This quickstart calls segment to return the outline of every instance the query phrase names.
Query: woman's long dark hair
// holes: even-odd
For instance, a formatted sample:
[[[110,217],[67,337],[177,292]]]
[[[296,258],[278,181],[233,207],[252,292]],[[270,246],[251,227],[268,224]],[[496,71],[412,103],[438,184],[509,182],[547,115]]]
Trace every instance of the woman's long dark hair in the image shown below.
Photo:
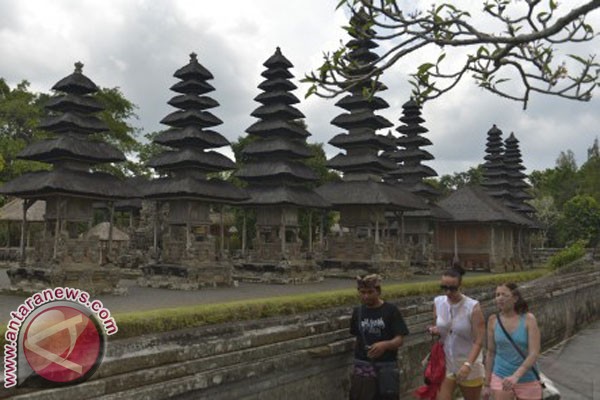
[[[516,284],[512,282],[509,282],[502,285],[508,288],[515,297],[517,298],[514,307],[515,312],[518,314],[524,314],[528,312],[529,308],[527,303],[524,299]]]

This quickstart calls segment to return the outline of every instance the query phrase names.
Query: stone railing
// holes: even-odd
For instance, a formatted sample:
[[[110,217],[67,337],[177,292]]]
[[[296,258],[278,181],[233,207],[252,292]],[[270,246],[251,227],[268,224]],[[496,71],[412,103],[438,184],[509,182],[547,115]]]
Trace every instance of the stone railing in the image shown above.
[[[352,359],[353,340],[348,333],[350,306],[288,317],[233,323],[159,334],[150,334],[135,338],[110,341],[104,363],[90,381],[74,386],[28,393],[23,389],[5,392],[9,394],[25,394],[21,398],[46,400],[70,398],[137,399],[160,399],[169,398],[225,400],[284,399],[289,400],[313,398],[337,400],[346,399],[349,383],[348,374]],[[595,269],[539,279],[522,286],[522,291],[539,323],[545,348],[566,338],[600,316],[600,271]],[[408,392],[422,383],[420,361],[429,349],[429,339],[424,333],[432,318],[432,297],[406,297],[392,302],[400,307],[411,332],[401,350],[402,384],[403,391]],[[486,316],[495,310],[493,303],[493,286],[468,290],[468,294],[480,300]]]

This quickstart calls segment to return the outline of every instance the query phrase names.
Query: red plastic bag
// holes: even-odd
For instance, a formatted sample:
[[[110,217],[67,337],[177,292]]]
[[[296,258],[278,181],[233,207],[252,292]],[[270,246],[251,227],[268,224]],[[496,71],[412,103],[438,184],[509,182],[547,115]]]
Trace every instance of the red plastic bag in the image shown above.
[[[413,393],[415,397],[422,399],[435,400],[441,385],[445,377],[445,357],[442,343],[438,341],[433,344],[428,362],[424,374],[426,384],[420,387]]]

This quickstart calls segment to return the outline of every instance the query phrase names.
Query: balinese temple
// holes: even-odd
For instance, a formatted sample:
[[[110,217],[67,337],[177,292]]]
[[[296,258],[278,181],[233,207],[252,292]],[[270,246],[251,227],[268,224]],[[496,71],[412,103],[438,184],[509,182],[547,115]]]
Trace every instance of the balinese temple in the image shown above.
[[[502,133],[494,124],[488,133],[482,186],[467,186],[459,189],[437,204],[452,216],[452,220],[441,222],[434,238],[440,260],[447,266],[458,264],[467,269],[480,270],[490,270],[496,272],[511,271],[523,268],[530,260],[529,232],[534,226],[533,222],[517,209],[515,208],[510,196],[510,177],[518,178],[514,171],[519,171],[520,155],[515,153],[513,142],[507,157],[501,137]],[[510,168],[505,165],[508,159]],[[519,180],[524,177],[519,175]]]
[[[254,99],[261,104],[251,115],[259,119],[246,130],[252,140],[242,151],[244,162],[235,175],[246,183],[250,199],[244,203],[249,210],[254,210],[256,217],[256,234],[251,249],[246,249],[246,231],[242,232],[244,260],[235,268],[238,279],[286,283],[297,283],[321,279],[316,262],[312,259],[313,239],[309,234],[308,243],[303,243],[299,236],[299,210],[322,210],[329,207],[329,203],[307,186],[319,180],[317,174],[303,162],[312,156],[305,139],[310,136],[301,120],[305,116],[292,105],[299,103],[298,98],[291,92],[298,87],[290,81],[293,76],[289,69],[294,66],[278,49],[263,65],[267,68],[261,75],[266,79],[257,86],[263,91]]]
[[[401,242],[396,238],[388,235],[386,213],[396,213],[399,217],[402,212],[426,208],[425,204],[419,197],[395,185],[383,182],[384,175],[397,169],[396,162],[379,154],[383,151],[393,151],[397,146],[388,137],[376,134],[377,130],[390,127],[392,123],[374,112],[390,106],[375,93],[371,96],[364,92],[373,88],[378,92],[386,89],[385,85],[372,79],[355,85],[345,84],[348,94],[335,104],[346,111],[332,120],[332,124],[346,131],[335,136],[329,143],[343,151],[328,161],[327,166],[343,173],[343,181],[325,184],[316,190],[340,213],[341,235],[328,237],[328,246],[323,264],[333,274],[352,274],[367,271],[375,271],[388,275],[405,274],[408,270],[408,263]],[[362,9],[351,18],[350,24],[354,29],[349,32],[352,38],[346,45],[349,50],[347,56],[348,68],[345,72],[350,78],[360,76],[371,71],[373,67],[367,65],[378,57],[372,50],[378,46],[372,39],[374,31],[369,29],[365,13]]]
[[[487,140],[485,152],[488,153],[484,158],[482,182],[480,183],[490,195],[500,201],[505,205],[511,207],[509,184],[506,178],[506,171],[504,163],[504,145],[502,137],[503,132],[494,125],[487,133]]]
[[[44,235],[36,244],[34,253],[25,257],[23,246],[21,267],[8,272],[13,285],[27,291],[49,286],[63,286],[78,287],[96,293],[113,291],[117,287],[119,276],[115,268],[110,267],[117,256],[113,248],[109,229],[108,241],[101,244],[97,238],[85,238],[85,230],[91,228],[93,221],[93,203],[100,201],[107,203],[112,215],[115,201],[133,196],[133,191],[125,182],[107,173],[92,170],[98,164],[125,161],[123,153],[111,145],[103,142],[98,134],[106,132],[109,127],[95,115],[104,109],[92,95],[100,89],[82,73],[82,63],[76,63],[74,73],[56,83],[53,88],[58,94],[50,99],[45,107],[49,114],[40,124],[38,128],[47,132],[50,138],[29,145],[17,157],[21,159],[43,162],[53,165],[50,170],[27,173],[3,185],[0,189],[1,194],[16,196],[24,199],[23,213],[37,200],[46,200]]]
[[[176,71],[174,76],[180,80],[172,86],[171,90],[177,93],[168,103],[177,109],[161,120],[169,129],[156,136],[153,142],[169,148],[150,160],[147,164],[156,170],[161,177],[152,180],[145,185],[144,191],[145,199],[155,202],[155,216],[153,238],[154,262],[143,268],[144,276],[139,282],[143,285],[180,289],[195,289],[203,286],[232,285],[232,264],[226,259],[224,251],[224,228],[222,224],[218,238],[210,233],[210,216],[211,208],[223,213],[223,206],[238,203],[248,197],[244,191],[221,179],[208,176],[235,169],[235,164],[229,158],[211,149],[228,146],[229,142],[225,137],[209,128],[222,124],[221,120],[207,110],[217,107],[219,103],[205,94],[216,90],[207,81],[213,79],[213,75],[198,62],[196,54],[192,53],[188,64]]]
[[[431,140],[422,135],[428,132],[427,128],[422,125],[425,121],[421,115],[421,108],[412,98],[402,106],[403,114],[400,119],[403,124],[395,130],[401,135],[397,138],[392,136],[397,146],[394,150],[382,153],[395,161],[397,168],[386,175],[386,181],[396,185],[422,198],[427,204],[428,208],[425,210],[407,211],[401,214],[399,218],[393,214],[388,215],[392,232],[396,232],[400,237],[410,255],[411,264],[420,267],[433,266],[435,262],[433,239],[434,231],[439,220],[448,220],[451,216],[434,203],[442,194],[424,180],[437,176],[437,172],[423,163],[434,159],[433,155],[422,147],[432,146]]]
[[[522,171],[526,169],[522,163],[521,153],[518,140],[512,132],[509,137],[505,140],[504,163],[509,189],[509,196],[511,208],[527,216],[532,216],[535,212],[535,208],[525,202],[532,199],[534,197],[525,191],[531,187],[525,181],[526,176]]]

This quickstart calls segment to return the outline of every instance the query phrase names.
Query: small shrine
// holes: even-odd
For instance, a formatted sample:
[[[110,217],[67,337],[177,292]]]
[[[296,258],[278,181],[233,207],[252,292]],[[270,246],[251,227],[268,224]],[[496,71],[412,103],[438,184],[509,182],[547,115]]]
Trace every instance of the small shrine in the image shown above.
[[[278,47],[274,53],[263,65],[267,68],[261,75],[266,79],[257,87],[263,91],[254,99],[261,104],[251,115],[259,119],[246,130],[250,137],[249,143],[242,151],[242,166],[234,175],[246,183],[250,199],[243,204],[256,215],[256,235],[250,248],[246,249],[246,218],[242,235],[242,260],[236,264],[236,277],[242,280],[281,283],[297,283],[320,280],[319,268],[312,256],[313,239],[309,232],[308,243],[303,243],[299,235],[299,210],[317,210],[329,207],[329,203],[307,186],[318,181],[317,174],[303,162],[313,156],[305,141],[310,135],[302,121],[303,115],[294,105],[300,102],[292,92],[298,87],[290,80],[293,76],[289,69],[294,67]]]
[[[350,93],[337,102],[337,106],[347,111],[331,120],[332,125],[348,131],[337,135],[328,143],[345,151],[328,160],[327,166],[343,173],[343,181],[324,184],[316,190],[340,212],[340,234],[327,236],[327,247],[322,264],[328,275],[350,276],[368,271],[400,276],[408,273],[409,261],[399,238],[390,236],[386,213],[400,213],[411,210],[427,209],[422,199],[398,186],[383,182],[383,176],[398,168],[393,160],[379,153],[383,151],[393,151],[397,146],[390,138],[377,134],[377,130],[390,127],[392,123],[374,112],[389,107],[386,101],[374,94],[369,96],[368,91],[380,92],[386,89],[385,85],[373,78],[357,84],[349,82],[352,78],[372,71],[374,67],[368,64],[378,56],[370,50],[378,46],[372,39],[375,33],[370,27],[364,10],[359,10],[350,20],[352,38],[346,45],[349,51],[345,56],[348,62],[347,75],[349,80],[341,85]]]
[[[154,202],[153,262],[143,268],[143,276],[140,280],[140,285],[178,289],[196,289],[203,286],[229,285],[233,284],[232,265],[224,251],[224,227],[221,223],[219,237],[212,235],[210,229],[211,224],[210,213],[213,208],[222,214],[225,205],[238,203],[248,198],[244,191],[225,181],[209,175],[235,169],[235,163],[219,152],[209,150],[230,145],[228,141],[222,134],[208,128],[222,124],[221,120],[208,110],[219,106],[218,102],[205,94],[216,90],[207,81],[213,79],[213,75],[198,62],[196,54],[192,53],[188,64],[176,71],[174,76],[180,80],[170,88],[178,94],[167,103],[178,109],[161,120],[169,129],[156,136],[153,142],[168,148],[147,162],[149,166],[154,168],[160,176],[144,185],[144,198]]]
[[[525,191],[531,187],[525,181],[526,176],[522,171],[526,169],[523,164],[518,140],[512,132],[509,137],[505,140],[504,163],[508,185],[510,204],[511,208],[531,218],[536,210],[530,205],[526,201],[533,199],[532,195]]]
[[[501,130],[494,125],[488,132],[482,186],[469,186],[461,188],[439,202],[439,206],[452,216],[452,220],[441,222],[435,236],[438,256],[442,263],[448,266],[458,263],[466,269],[502,272],[523,269],[531,260],[530,232],[537,226],[519,207],[520,202],[525,200],[526,193],[518,195],[516,189],[524,189],[522,177],[519,173],[523,168],[520,162],[520,152],[514,138],[509,140],[510,150],[505,149]],[[526,203],[520,203],[525,205],[522,210],[526,210]]]
[[[115,201],[133,196],[133,191],[125,182],[107,173],[94,171],[97,164],[125,161],[125,157],[121,151],[103,141],[102,134],[106,134],[108,126],[95,115],[104,108],[93,96],[99,89],[82,71],[83,64],[76,62],[74,73],[61,80],[51,88],[60,94],[49,100],[45,107],[49,114],[40,124],[38,128],[49,133],[49,138],[31,144],[18,154],[18,158],[52,164],[51,170],[26,173],[0,187],[1,194],[23,198],[23,233],[27,228],[26,211],[38,199],[46,202],[43,234],[36,242],[32,254],[25,254],[25,247],[22,242],[20,266],[8,271],[13,288],[29,292],[50,286],[67,286],[81,288],[93,293],[118,291],[119,273],[112,263],[118,255],[112,239],[112,219]],[[107,241],[101,241],[95,236],[84,236],[85,232],[93,226],[93,202],[104,201],[111,209]]]

